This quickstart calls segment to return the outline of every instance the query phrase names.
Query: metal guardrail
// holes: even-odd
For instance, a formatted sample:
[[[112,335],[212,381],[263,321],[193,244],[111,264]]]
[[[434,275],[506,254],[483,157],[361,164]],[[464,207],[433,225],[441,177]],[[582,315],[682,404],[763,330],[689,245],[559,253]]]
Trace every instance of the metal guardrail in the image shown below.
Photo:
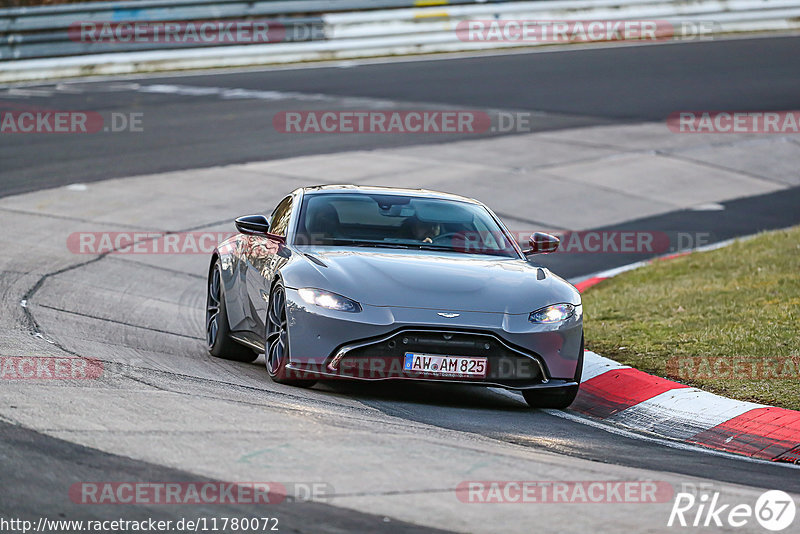
[[[715,33],[800,30],[800,0],[492,0],[485,2],[476,0],[398,0],[144,0],[135,2],[73,4],[34,8],[16,8],[0,10],[0,82],[95,74],[124,74],[181,69],[225,67],[418,53],[460,51],[546,44],[502,41],[471,42],[458,35],[458,26],[466,21],[485,20],[499,21],[520,20],[557,21],[562,20],[653,20],[673,22],[713,22]],[[220,43],[86,42],[69,38],[69,26],[82,21],[117,23],[171,21],[181,23],[210,20],[269,21],[287,28],[314,28],[313,35],[294,33],[278,42],[260,43]]]
[[[107,23],[170,21],[175,22],[242,20],[266,20],[285,27],[323,26],[322,14],[339,12],[404,8],[443,4],[456,5],[477,3],[475,0],[251,0],[144,0],[138,1],[108,2],[0,9],[0,60],[13,60],[101,53],[172,48],[187,48],[220,45],[216,43],[165,44],[142,42],[115,43],[105,42],[81,42],[71,38],[70,27],[82,22]],[[315,39],[324,38],[324,32],[313,32]],[[492,3],[508,0],[488,0]],[[294,36],[303,32],[289,32]]]

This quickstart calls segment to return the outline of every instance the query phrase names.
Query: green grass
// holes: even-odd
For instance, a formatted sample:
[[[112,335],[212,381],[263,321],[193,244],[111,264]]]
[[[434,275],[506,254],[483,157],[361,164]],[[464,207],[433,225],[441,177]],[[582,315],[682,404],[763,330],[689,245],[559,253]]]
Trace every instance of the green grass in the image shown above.
[[[583,297],[585,329],[588,349],[638,369],[729,397],[800,410],[800,230],[800,226],[789,229],[766,233],[721,249],[653,263],[605,281],[587,291]],[[737,366],[731,371],[725,366],[735,362]],[[712,362],[722,366],[715,371]]]

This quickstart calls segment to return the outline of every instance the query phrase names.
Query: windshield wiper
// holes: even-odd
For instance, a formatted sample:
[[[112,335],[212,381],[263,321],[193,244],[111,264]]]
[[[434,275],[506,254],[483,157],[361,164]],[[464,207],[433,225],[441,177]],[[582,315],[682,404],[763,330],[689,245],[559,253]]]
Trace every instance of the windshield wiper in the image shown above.
[[[361,247],[381,247],[379,246],[387,247],[401,244],[367,241],[352,239],[333,238],[329,239],[326,239],[321,242],[315,244],[323,246],[334,245],[360,246]]]
[[[456,251],[450,247],[423,243],[412,243],[386,242],[366,241],[350,239],[327,239],[320,245],[346,245],[358,247],[392,248],[397,249],[416,249],[442,251]]]
[[[443,252],[470,254],[477,254],[498,257],[507,257],[516,258],[516,254],[508,254],[501,250],[493,251],[474,252],[451,247],[422,242],[416,243],[386,242],[367,241],[352,239],[331,238],[333,239],[326,239],[320,243],[314,243],[318,246],[341,245],[369,248],[379,248],[423,250]]]

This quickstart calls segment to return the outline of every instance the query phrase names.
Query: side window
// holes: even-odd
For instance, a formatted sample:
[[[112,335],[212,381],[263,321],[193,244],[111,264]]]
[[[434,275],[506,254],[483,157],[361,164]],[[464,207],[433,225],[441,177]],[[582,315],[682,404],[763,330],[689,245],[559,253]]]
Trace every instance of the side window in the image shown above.
[[[290,196],[282,200],[275,209],[270,220],[270,233],[286,237],[288,226],[292,211],[292,197]]]

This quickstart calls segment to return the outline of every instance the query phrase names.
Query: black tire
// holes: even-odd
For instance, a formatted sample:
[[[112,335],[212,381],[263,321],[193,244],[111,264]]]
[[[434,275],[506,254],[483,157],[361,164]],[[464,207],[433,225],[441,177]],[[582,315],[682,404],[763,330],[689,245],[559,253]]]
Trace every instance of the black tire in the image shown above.
[[[265,352],[266,369],[271,379],[278,383],[300,387],[312,387],[317,381],[315,380],[288,378],[286,365],[289,361],[289,345],[288,340],[289,332],[286,311],[286,305],[285,290],[281,283],[277,281],[270,292],[266,321]]]
[[[252,362],[259,356],[253,350],[238,343],[229,337],[230,331],[225,305],[224,292],[221,276],[221,269],[218,259],[209,272],[207,288],[206,325],[206,339],[207,347],[211,355],[224,359],[242,362]]]
[[[568,408],[574,401],[579,391],[579,386],[567,386],[567,387],[537,390],[523,390],[522,393],[526,401],[531,408],[541,408],[564,409]],[[574,379],[579,384],[581,379],[584,356],[584,337],[582,336],[576,371]]]

